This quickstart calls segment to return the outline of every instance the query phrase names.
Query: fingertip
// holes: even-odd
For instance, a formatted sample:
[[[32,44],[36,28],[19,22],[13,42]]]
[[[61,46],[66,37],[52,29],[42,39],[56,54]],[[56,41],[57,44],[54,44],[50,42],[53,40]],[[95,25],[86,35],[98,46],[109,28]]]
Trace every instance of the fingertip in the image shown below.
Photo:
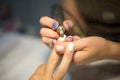
[[[69,36],[64,40],[67,42],[69,42],[74,41],[74,37],[73,36]]]
[[[39,32],[40,36],[42,36],[42,32],[43,28],[41,28]]]
[[[55,42],[52,40],[51,43],[53,47],[55,43]]]
[[[56,47],[56,52],[59,54],[63,54],[65,49],[66,48],[62,45],[56,45],[55,49]]]
[[[56,29],[58,27],[58,23],[54,21],[54,23],[53,21],[51,25],[53,29]]]
[[[49,42],[49,47],[53,48],[56,43],[56,40],[51,40],[50,44]]]
[[[58,28],[59,23],[54,19],[47,16],[44,16],[40,18],[40,23],[43,27],[44,26],[48,27],[54,30],[56,30],[57,26]]]
[[[67,31],[70,31],[73,27],[73,22],[70,20],[65,20],[63,23],[64,26]]]
[[[60,40],[62,39],[58,39],[56,42],[55,49],[56,47],[56,52],[59,54],[63,54],[65,52],[65,48],[66,48],[63,41]]]
[[[74,50],[74,44],[72,42],[68,44],[67,48],[68,54],[73,54]]]
[[[39,23],[40,21],[41,25],[43,21],[44,23],[45,18],[48,18],[48,16],[44,16],[40,17]]]

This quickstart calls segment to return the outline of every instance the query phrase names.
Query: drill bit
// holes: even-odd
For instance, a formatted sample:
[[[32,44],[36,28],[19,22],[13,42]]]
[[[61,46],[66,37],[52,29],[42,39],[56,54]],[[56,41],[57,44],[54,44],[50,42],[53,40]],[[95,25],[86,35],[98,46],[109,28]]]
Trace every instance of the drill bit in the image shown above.
[[[65,28],[64,27],[60,25],[57,29],[58,34],[59,32],[60,37],[64,37]]]

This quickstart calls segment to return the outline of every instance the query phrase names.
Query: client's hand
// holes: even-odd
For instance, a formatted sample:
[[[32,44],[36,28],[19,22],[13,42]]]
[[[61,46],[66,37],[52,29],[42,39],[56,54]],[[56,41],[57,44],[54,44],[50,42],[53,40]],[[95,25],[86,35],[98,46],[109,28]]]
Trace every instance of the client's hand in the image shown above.
[[[73,43],[69,43],[68,47],[66,48],[68,49],[66,49],[61,62],[56,71],[54,70],[56,69],[56,66],[59,60],[59,56],[60,55],[56,54],[55,48],[53,48],[53,50],[50,56],[47,64],[44,64],[40,65],[33,75],[31,76],[30,80],[62,80],[68,69],[72,60],[73,55],[74,51],[74,48]],[[55,73],[53,72],[55,71]]]
[[[72,60],[75,65],[85,64],[88,63],[100,60],[109,59],[117,59],[119,57],[118,54],[116,56],[116,53],[120,52],[118,50],[115,51],[116,48],[117,50],[117,45],[116,43],[112,42],[101,37],[93,36],[94,37],[79,38],[74,38],[76,39],[72,42],[74,45],[74,53],[73,60]],[[66,47],[69,43],[70,42],[70,38],[69,37],[66,39],[68,41],[64,42],[60,42],[56,44],[56,50],[58,54],[64,54],[64,51]]]

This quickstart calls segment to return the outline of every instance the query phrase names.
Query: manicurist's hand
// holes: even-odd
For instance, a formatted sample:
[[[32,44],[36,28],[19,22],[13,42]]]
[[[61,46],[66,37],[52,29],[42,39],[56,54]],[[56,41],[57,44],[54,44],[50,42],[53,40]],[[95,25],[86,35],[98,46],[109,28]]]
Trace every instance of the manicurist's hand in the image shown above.
[[[74,49],[73,43],[69,43],[66,49],[63,57],[61,62],[60,63],[60,64],[57,69],[56,72],[55,70],[56,68],[56,66],[59,61],[59,56],[60,55],[56,54],[55,48],[53,48],[53,50],[50,56],[47,64],[43,64],[38,67],[38,68],[31,77],[30,80],[62,80],[68,69],[72,60]],[[54,74],[54,70],[55,72]]]
[[[84,64],[91,62],[92,62],[105,59],[115,59],[119,58],[120,60],[120,49],[119,51],[120,44],[114,43],[116,42],[109,41],[101,37],[98,37],[94,36],[95,37],[78,38],[78,39],[73,41],[75,51],[74,54],[73,58],[73,62],[75,65]],[[60,42],[56,44],[56,50],[58,54],[64,54],[64,50],[65,50],[67,45],[68,45],[70,41],[68,40],[65,42]]]
[[[40,24],[43,26],[40,30],[40,34],[42,38],[42,41],[47,45],[52,48],[53,48],[53,47],[56,42],[56,41],[59,37],[59,35],[56,31],[56,29],[57,29],[59,24],[55,19],[45,16],[44,16],[40,18]],[[73,25],[72,21],[68,20],[65,20],[63,23],[64,26],[66,30],[66,32],[71,30],[73,26]]]

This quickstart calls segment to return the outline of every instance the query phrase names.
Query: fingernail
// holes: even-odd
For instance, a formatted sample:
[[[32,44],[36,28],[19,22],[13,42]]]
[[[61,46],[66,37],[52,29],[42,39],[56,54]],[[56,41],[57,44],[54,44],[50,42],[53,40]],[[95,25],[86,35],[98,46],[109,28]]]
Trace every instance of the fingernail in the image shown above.
[[[71,36],[68,36],[67,39],[69,39],[73,41],[75,39]]]
[[[53,23],[52,26],[53,28],[57,28],[57,23]]]
[[[64,50],[64,47],[60,45],[57,45],[56,47],[56,51],[60,52]]]
[[[66,35],[62,36],[64,37],[60,37],[59,36],[58,41],[62,42],[66,39]]]
[[[53,47],[54,45],[54,41],[52,39],[51,43]]]
[[[71,28],[71,23],[70,22],[66,22],[67,25],[70,30]]]
[[[74,44],[73,43],[69,43],[68,48],[67,46],[67,50],[71,51],[70,52],[74,50]]]

